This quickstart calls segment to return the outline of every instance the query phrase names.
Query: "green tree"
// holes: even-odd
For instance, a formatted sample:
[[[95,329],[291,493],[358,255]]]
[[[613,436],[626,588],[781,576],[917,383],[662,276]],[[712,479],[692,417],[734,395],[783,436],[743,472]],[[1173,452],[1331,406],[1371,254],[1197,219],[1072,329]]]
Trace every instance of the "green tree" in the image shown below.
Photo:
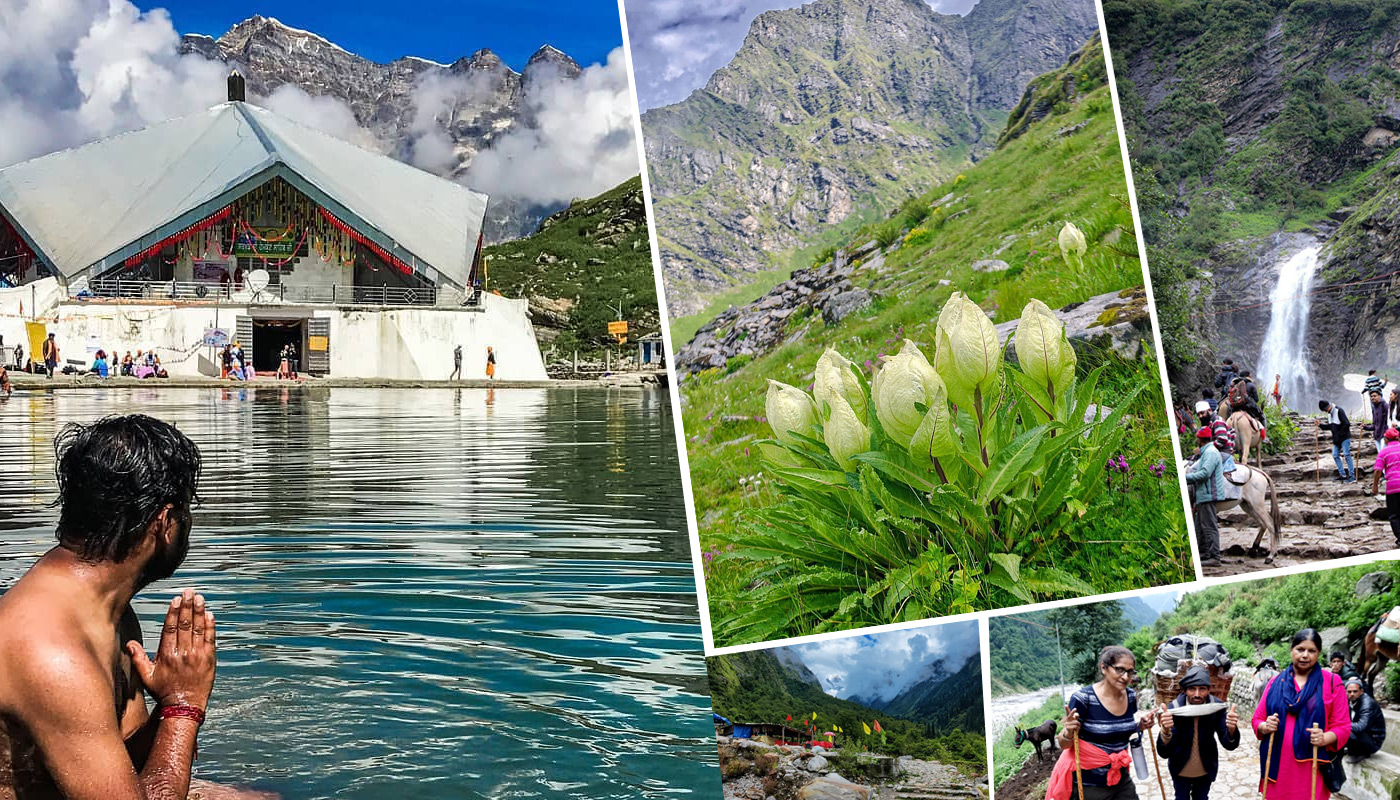
[[[1064,652],[1067,679],[1087,684],[1097,680],[1100,674],[1096,664],[1098,654],[1103,647],[1114,644],[1122,644],[1128,632],[1128,625],[1121,602],[1114,600],[1080,606],[1055,609],[1046,614],[1049,623],[1059,628],[1061,642]]]

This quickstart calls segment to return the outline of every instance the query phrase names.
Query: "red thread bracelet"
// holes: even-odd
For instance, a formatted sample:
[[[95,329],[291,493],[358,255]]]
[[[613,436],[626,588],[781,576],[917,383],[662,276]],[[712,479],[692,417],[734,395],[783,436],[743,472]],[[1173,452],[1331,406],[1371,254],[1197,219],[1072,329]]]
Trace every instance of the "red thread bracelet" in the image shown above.
[[[170,706],[161,706],[159,713],[159,719],[164,720],[173,717],[179,717],[193,719],[198,725],[202,725],[206,717],[206,713],[203,709],[190,705],[174,705]]]

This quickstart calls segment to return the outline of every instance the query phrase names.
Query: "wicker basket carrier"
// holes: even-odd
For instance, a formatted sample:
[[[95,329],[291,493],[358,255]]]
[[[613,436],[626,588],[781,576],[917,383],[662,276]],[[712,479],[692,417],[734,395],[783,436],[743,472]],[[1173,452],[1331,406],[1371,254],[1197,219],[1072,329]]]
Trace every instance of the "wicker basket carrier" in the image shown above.
[[[1166,704],[1178,697],[1181,691],[1179,683],[1194,663],[1191,659],[1182,659],[1175,674],[1153,671],[1158,702]],[[1222,702],[1229,702],[1229,695],[1234,676],[1233,671],[1225,671],[1220,666],[1203,664],[1210,674],[1210,694]]]

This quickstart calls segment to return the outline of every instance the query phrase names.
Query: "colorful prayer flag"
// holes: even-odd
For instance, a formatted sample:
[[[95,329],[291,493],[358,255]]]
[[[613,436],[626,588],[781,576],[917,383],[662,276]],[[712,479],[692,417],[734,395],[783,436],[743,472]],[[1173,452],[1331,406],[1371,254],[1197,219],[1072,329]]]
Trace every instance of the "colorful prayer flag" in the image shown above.
[[[872,732],[870,726],[862,721],[862,725],[864,729],[864,733],[869,736]]]

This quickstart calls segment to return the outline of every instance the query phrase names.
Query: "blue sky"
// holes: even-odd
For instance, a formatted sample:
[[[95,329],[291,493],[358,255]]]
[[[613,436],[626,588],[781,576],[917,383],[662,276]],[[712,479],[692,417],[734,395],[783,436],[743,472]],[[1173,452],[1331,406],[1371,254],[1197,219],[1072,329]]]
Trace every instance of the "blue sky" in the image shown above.
[[[382,63],[408,54],[446,63],[485,47],[499,55],[510,66],[518,70],[542,44],[551,44],[584,65],[605,62],[609,52],[623,44],[616,0],[518,0],[487,2],[476,0],[415,0],[388,3],[363,0],[247,0],[212,2],[208,0],[133,0],[140,10],[167,9],[179,33],[202,33],[218,37],[234,24],[256,14],[276,18],[289,26],[309,30],[357,54]]]
[[[642,110],[679,102],[706,83],[711,74],[730,61],[742,43],[754,18],[766,10],[798,7],[811,0],[710,0],[700,3],[689,0],[625,0],[627,21],[639,101]],[[966,14],[977,0],[927,0],[934,9],[946,14]]]
[[[817,677],[826,693],[843,699],[858,696],[866,700],[895,698],[901,690],[926,677],[928,665],[941,659],[950,671],[958,670],[981,649],[976,621],[937,624],[875,634],[849,636],[789,647]]]

